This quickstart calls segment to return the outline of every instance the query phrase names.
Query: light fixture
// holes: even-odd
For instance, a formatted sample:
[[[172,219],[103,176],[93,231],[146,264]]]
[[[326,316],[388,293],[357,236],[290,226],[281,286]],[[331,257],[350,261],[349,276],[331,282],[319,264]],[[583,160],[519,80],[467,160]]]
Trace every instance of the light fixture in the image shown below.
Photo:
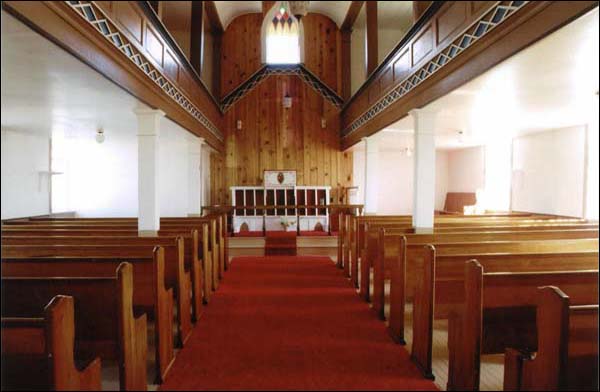
[[[460,144],[464,144],[464,132],[461,130],[459,130],[458,133],[458,143]]]
[[[104,132],[102,128],[101,128],[97,130],[96,136],[95,138],[97,143],[101,144],[105,141],[105,137]]]
[[[327,127],[327,122],[325,117],[321,117],[321,128],[324,129]]]
[[[408,147],[405,149],[406,155],[407,157],[411,157],[413,152],[412,149],[413,148]]]
[[[291,108],[292,104],[292,99],[287,92],[283,98],[282,103],[284,108],[289,109],[287,108]]]
[[[308,8],[310,1],[291,1],[289,2],[290,6],[290,10],[293,15],[299,20],[308,13]]]
[[[242,130],[242,120],[237,120],[236,125],[236,129],[239,130],[237,131]]]

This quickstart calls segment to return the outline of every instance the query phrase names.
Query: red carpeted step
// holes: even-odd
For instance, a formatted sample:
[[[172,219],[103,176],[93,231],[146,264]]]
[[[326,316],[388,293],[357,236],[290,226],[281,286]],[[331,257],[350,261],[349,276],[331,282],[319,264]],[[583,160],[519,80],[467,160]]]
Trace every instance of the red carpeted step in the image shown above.
[[[385,390],[435,390],[435,384],[421,377],[404,347],[394,344],[387,334],[385,324],[375,318],[369,309],[328,257],[246,257],[234,259],[226,280],[222,283],[186,345],[178,354],[172,369],[161,389],[168,390]]]
[[[265,239],[265,255],[286,255],[293,256],[297,254],[297,249],[296,238],[297,236],[295,232],[285,232],[267,231]]]

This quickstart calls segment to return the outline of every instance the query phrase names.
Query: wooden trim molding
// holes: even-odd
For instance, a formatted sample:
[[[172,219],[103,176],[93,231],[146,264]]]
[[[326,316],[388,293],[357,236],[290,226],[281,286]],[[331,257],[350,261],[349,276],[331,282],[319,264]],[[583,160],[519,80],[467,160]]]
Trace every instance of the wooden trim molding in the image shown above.
[[[449,92],[484,72],[491,67],[598,5],[592,1],[572,3],[512,1],[490,2],[465,2],[451,1],[436,9],[434,14],[419,30],[415,35],[389,57],[388,62],[376,72],[344,109],[342,116],[342,149],[347,149],[364,137],[376,132],[405,116],[411,109],[421,107]]]
[[[295,75],[301,78],[304,82],[308,84],[323,97],[340,109],[343,104],[343,100],[335,91],[330,88],[315,75],[305,68],[301,63],[297,65],[265,65],[229,94],[223,98],[222,107],[223,112],[225,112],[244,96],[254,89],[254,88],[269,76],[274,75]]]
[[[354,24],[362,8],[364,1],[352,1],[348,9],[347,13],[343,22],[341,26],[339,30],[346,31],[344,30],[351,31]]]
[[[101,9],[92,2],[88,1],[66,1],[65,3],[78,13],[82,18],[96,29],[102,36],[116,47],[136,65],[153,81],[166,93],[221,141],[223,141],[223,135],[219,129],[207,118],[201,110],[197,108],[187,96],[156,67],[152,63],[143,52],[139,50],[123,35],[119,29],[104,13]],[[165,65],[159,61],[159,66]]]

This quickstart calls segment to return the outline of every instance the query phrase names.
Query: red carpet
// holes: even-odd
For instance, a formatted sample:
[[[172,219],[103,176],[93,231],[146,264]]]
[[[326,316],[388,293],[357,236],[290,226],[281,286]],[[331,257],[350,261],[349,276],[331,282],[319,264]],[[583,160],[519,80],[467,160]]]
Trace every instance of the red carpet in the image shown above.
[[[295,256],[297,253],[297,235],[295,231],[291,231],[287,232],[283,231],[267,231],[265,238],[265,255],[270,256],[276,255],[281,256]]]
[[[216,390],[281,390],[363,390],[368,389],[389,390],[436,389],[433,383],[422,378],[403,347],[393,343],[386,333],[385,324],[377,319],[334,265],[330,259],[323,257],[236,257],[219,289],[197,325],[186,347],[181,350],[162,389]]]

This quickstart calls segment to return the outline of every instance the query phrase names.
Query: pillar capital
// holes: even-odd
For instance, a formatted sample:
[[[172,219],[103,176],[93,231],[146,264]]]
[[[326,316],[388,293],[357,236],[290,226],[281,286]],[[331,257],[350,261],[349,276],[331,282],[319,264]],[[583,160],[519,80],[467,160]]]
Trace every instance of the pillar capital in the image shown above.
[[[166,115],[162,110],[154,109],[141,108],[137,108],[133,110],[137,117],[138,121],[138,136],[159,136],[160,132],[160,119]]]

